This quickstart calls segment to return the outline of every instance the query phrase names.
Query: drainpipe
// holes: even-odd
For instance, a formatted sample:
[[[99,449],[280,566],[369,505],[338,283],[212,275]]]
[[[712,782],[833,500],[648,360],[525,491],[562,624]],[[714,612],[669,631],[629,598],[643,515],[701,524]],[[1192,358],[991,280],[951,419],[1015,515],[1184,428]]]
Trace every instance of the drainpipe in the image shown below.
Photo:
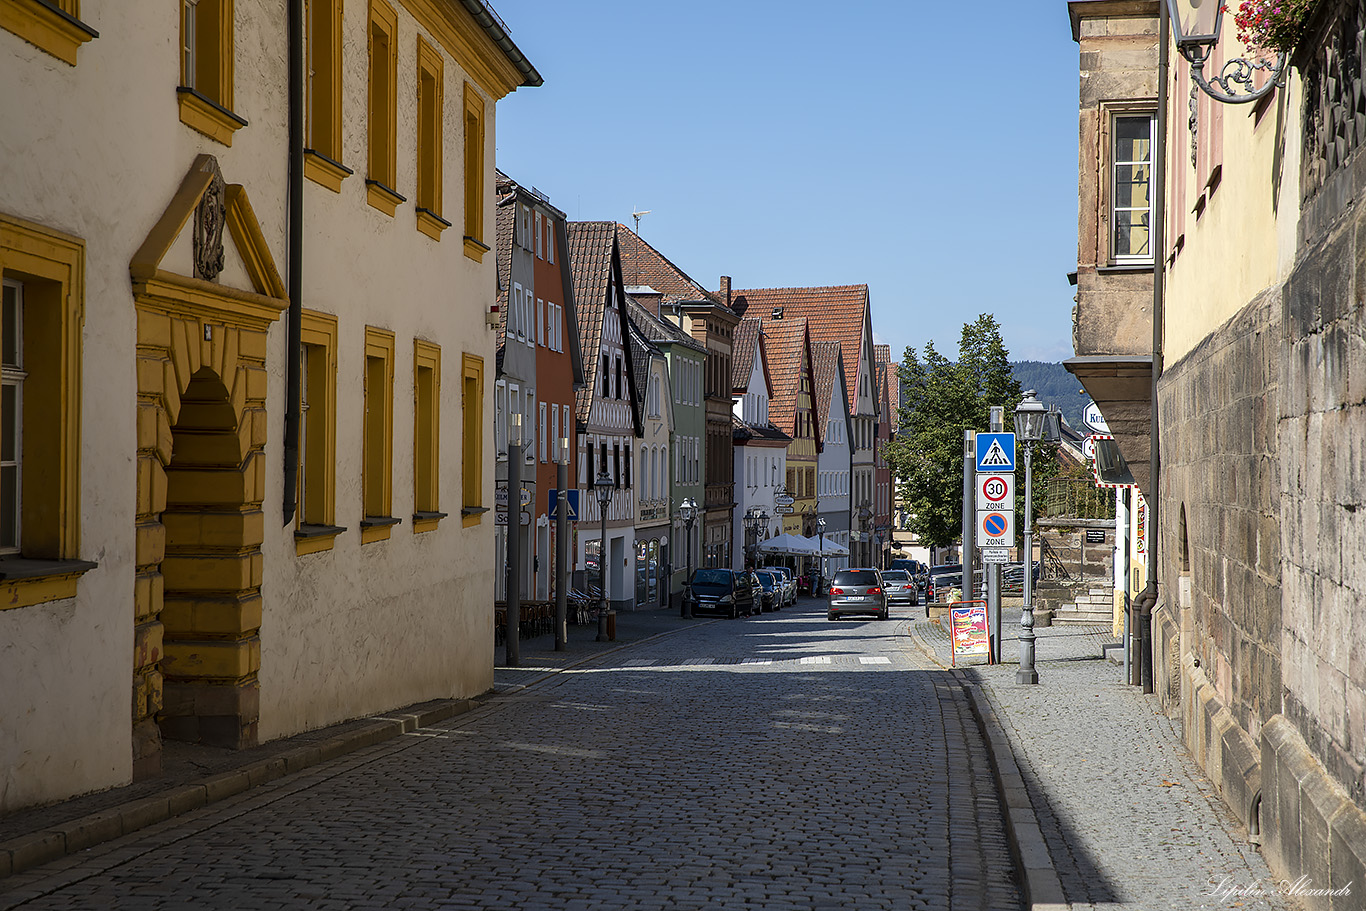
[[[1146,576],[1148,584],[1135,602],[1140,638],[1140,677],[1143,693],[1154,693],[1152,614],[1158,600],[1158,563],[1160,476],[1160,454],[1158,388],[1163,365],[1163,340],[1165,261],[1167,98],[1169,43],[1169,20],[1165,4],[1159,4],[1158,118],[1154,176],[1154,199],[1159,201],[1153,234],[1154,272],[1152,319],[1152,352],[1150,422],[1150,488],[1152,495],[1148,503]]]
[[[289,144],[288,185],[287,292],[289,300],[285,427],[284,433],[283,524],[287,528],[294,520],[297,496],[301,407],[301,309],[303,226],[304,78],[303,74],[304,0],[289,0],[287,16],[288,58],[288,138]]]

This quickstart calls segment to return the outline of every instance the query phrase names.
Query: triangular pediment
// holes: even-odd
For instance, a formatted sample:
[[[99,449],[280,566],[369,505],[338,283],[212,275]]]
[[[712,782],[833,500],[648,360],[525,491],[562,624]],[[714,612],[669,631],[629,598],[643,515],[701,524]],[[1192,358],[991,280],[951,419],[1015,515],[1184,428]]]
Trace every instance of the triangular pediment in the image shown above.
[[[287,300],[287,291],[243,186],[225,183],[215,156],[199,154],[160,218],[150,231],[130,262],[130,274],[134,284],[172,280],[179,284],[259,296],[281,304]]]

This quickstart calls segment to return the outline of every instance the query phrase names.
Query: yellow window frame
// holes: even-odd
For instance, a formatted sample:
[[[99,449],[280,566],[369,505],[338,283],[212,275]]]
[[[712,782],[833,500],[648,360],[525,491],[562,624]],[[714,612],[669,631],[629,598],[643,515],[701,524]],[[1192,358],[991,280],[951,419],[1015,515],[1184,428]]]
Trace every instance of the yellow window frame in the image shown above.
[[[16,579],[0,571],[0,610],[74,597],[80,575],[95,565],[80,560],[80,485],[82,354],[85,243],[82,239],[0,214],[0,276],[25,283],[24,362],[29,375],[24,386],[21,515],[21,546],[24,559],[48,562],[47,571]]]
[[[482,262],[483,255],[491,248],[483,242],[484,230],[484,178],[485,112],[484,100],[473,83],[467,81],[464,85],[463,101],[464,123],[464,254],[478,262]]]
[[[392,217],[399,204],[407,200],[395,189],[397,181],[397,52],[398,22],[394,10],[381,0],[370,0],[367,39],[369,63],[367,96],[368,102],[367,125],[367,200],[371,206]]]
[[[98,32],[80,20],[80,0],[4,0],[0,5],[0,27],[13,33],[43,51],[73,66],[77,65],[77,54],[81,45],[99,36]]]
[[[439,481],[440,477],[440,443],[441,353],[439,345],[419,339],[414,339],[414,510],[413,523],[414,533],[433,530],[444,515],[440,511]]]
[[[233,134],[248,123],[233,112],[234,58],[234,33],[233,0],[199,0],[193,5],[187,0],[180,0],[181,84],[177,90],[181,122],[204,135],[231,147]]]
[[[362,425],[362,544],[388,539],[393,525],[398,523],[392,517],[393,388],[394,375],[395,339],[393,331],[367,326],[365,330],[365,356],[362,370],[364,411]]]
[[[296,518],[296,552],[303,555],[332,549],[336,537],[343,529],[335,527],[336,451],[336,386],[338,335],[337,316],[310,310],[301,310],[301,342],[309,351],[303,378],[308,390],[308,409],[304,419],[305,434],[301,440],[299,481],[301,490]]]
[[[306,0],[307,56],[307,98],[306,102],[307,132],[304,171],[309,178],[335,192],[340,192],[342,180],[354,173],[342,164],[342,0]]]
[[[484,360],[477,355],[462,353],[462,415],[463,421],[462,446],[462,526],[467,527],[479,524],[487,508],[483,506],[484,414]]]
[[[416,201],[417,226],[420,231],[435,240],[440,240],[441,234],[451,223],[442,217],[443,177],[444,64],[441,54],[420,36],[417,40],[417,116],[416,161],[417,184]]]

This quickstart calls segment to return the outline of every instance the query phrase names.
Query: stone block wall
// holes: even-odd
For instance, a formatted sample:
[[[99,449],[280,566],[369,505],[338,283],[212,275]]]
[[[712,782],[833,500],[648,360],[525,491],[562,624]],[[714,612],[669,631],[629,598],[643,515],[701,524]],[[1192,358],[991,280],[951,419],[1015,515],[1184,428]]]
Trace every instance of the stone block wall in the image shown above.
[[[1271,288],[1179,361],[1166,367],[1158,390],[1163,443],[1161,507],[1160,579],[1170,617],[1184,636],[1180,651],[1191,656],[1211,690],[1252,744],[1264,722],[1279,711],[1281,694],[1280,473],[1276,419],[1279,399],[1280,291]],[[1177,672],[1175,661],[1155,665],[1157,691],[1183,692],[1188,698],[1201,684],[1195,680],[1183,688],[1163,679]]]
[[[1287,286],[1283,309],[1287,342],[1280,420],[1281,496],[1285,506],[1280,530],[1286,591],[1282,639],[1285,687],[1283,711],[1318,760],[1358,806],[1366,806],[1366,601],[1366,328],[1361,294],[1366,288],[1366,226],[1359,212],[1301,255]]]

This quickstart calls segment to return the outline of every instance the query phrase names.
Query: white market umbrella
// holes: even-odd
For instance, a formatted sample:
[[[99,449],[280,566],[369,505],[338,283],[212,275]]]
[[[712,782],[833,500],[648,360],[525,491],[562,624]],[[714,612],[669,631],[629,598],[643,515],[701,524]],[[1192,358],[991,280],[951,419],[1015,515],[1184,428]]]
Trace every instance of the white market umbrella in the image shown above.
[[[794,555],[816,555],[819,549],[810,539],[789,533],[785,533],[763,541],[758,546],[758,550],[765,553],[789,554]]]

